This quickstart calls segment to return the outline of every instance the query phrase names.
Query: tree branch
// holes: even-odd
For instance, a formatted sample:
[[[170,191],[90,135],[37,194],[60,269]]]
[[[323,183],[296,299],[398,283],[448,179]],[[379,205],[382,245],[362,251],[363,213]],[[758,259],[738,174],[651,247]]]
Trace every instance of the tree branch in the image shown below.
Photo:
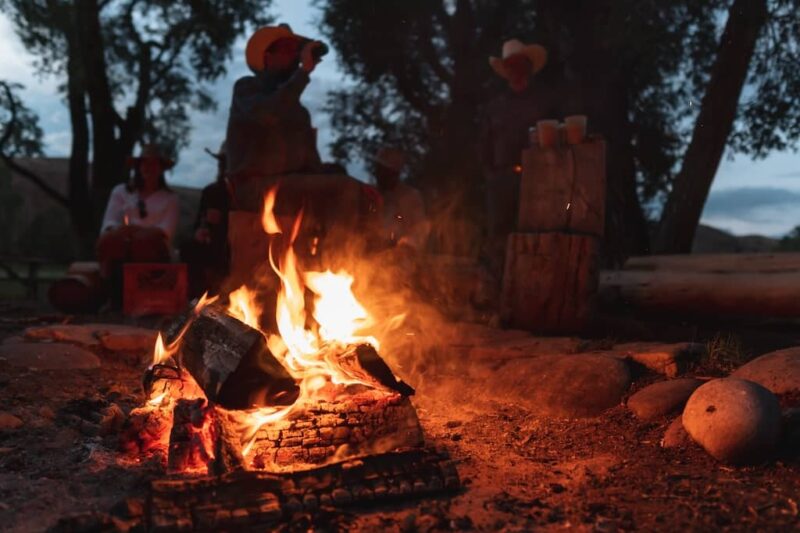
[[[9,111],[11,116],[0,141],[0,158],[6,166],[18,174],[27,178],[39,187],[44,192],[53,199],[62,205],[68,206],[68,199],[48,184],[40,176],[16,163],[10,156],[5,153],[5,146],[11,137],[13,131],[16,127],[17,119],[17,105],[10,87],[8,83],[0,80],[0,85],[5,93],[9,103]]]

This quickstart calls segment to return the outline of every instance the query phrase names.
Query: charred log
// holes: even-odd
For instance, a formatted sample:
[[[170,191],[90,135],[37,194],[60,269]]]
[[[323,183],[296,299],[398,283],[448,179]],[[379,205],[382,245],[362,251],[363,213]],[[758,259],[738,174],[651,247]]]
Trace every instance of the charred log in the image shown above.
[[[380,504],[454,492],[460,488],[460,481],[454,465],[445,454],[423,449],[381,454],[309,470],[282,474],[251,472],[239,472],[216,478],[198,478],[183,480],[162,480],[151,482],[147,521],[148,530],[168,531],[177,530],[233,530],[245,527],[269,527],[290,521],[297,513],[305,513],[313,516],[323,510],[373,503]]]
[[[386,389],[397,392],[405,396],[411,396],[415,392],[413,388],[401,380],[397,379],[389,367],[383,360],[373,346],[369,344],[359,344],[348,348],[343,354],[338,357],[338,363],[347,373],[364,382],[374,384],[376,388]]]
[[[181,344],[181,361],[206,394],[209,400],[229,409],[241,409],[266,405],[291,405],[299,394],[299,389],[294,380],[268,349],[263,334],[229,315],[221,307],[209,306],[202,309],[186,331]]]

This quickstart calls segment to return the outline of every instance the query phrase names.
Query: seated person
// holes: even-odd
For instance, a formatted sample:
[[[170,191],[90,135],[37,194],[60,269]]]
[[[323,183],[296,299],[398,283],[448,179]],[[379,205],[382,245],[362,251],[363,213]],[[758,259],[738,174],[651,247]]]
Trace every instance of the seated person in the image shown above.
[[[97,245],[97,255],[101,268],[101,275],[111,284],[112,296],[116,303],[121,295],[122,277],[122,264],[129,262],[170,262],[172,243],[179,215],[179,201],[177,196],[166,184],[164,172],[174,166],[173,162],[162,155],[155,145],[143,145],[140,157],[130,158],[128,163],[134,170],[133,180],[126,184],[119,184],[112,190],[105,212]]]
[[[193,239],[183,244],[180,251],[181,260],[188,265],[190,296],[195,297],[206,291],[213,294],[218,292],[221,284],[228,272],[230,256],[228,237],[228,213],[230,205],[230,193],[226,175],[226,147],[224,141],[218,153],[205,150],[217,160],[218,168],[216,180],[202,190],[199,208],[194,227]]]

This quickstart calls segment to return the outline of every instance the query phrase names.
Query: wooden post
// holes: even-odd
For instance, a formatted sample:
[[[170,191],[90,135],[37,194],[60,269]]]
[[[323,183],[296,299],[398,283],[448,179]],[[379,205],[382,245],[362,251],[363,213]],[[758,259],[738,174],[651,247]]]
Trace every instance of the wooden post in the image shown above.
[[[604,232],[606,189],[605,160],[605,145],[604,140],[593,138],[579,145],[565,145],[555,148],[534,147],[523,152],[523,172],[520,190],[520,208],[518,218],[518,233],[510,234],[507,246],[502,298],[502,314],[505,321],[515,327],[546,333],[576,333],[582,330],[590,318],[598,282],[598,259],[600,242]]]

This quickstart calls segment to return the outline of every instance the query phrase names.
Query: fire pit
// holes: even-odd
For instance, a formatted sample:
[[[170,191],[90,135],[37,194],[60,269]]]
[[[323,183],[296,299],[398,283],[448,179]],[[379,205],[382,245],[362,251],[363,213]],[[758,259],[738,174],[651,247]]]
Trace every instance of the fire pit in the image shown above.
[[[122,443],[131,454],[155,454],[161,458],[170,479],[153,482],[150,524],[167,527],[225,527],[248,523],[271,523],[294,512],[375,500],[386,500],[456,489],[459,485],[458,476],[444,454],[426,449],[419,421],[409,398],[415,390],[395,376],[379,354],[379,340],[362,332],[373,326],[370,315],[351,292],[353,278],[345,272],[300,272],[294,246],[302,214],[297,217],[288,236],[284,234],[272,212],[276,189],[266,195],[262,220],[264,231],[272,237],[269,250],[270,264],[280,283],[273,318],[257,306],[257,292],[244,286],[229,295],[228,304],[204,297],[166,343],[159,335],[151,364],[142,380],[149,401],[133,412]],[[313,304],[307,313],[307,291],[313,295]],[[277,324],[273,332],[262,326],[265,322]]]

